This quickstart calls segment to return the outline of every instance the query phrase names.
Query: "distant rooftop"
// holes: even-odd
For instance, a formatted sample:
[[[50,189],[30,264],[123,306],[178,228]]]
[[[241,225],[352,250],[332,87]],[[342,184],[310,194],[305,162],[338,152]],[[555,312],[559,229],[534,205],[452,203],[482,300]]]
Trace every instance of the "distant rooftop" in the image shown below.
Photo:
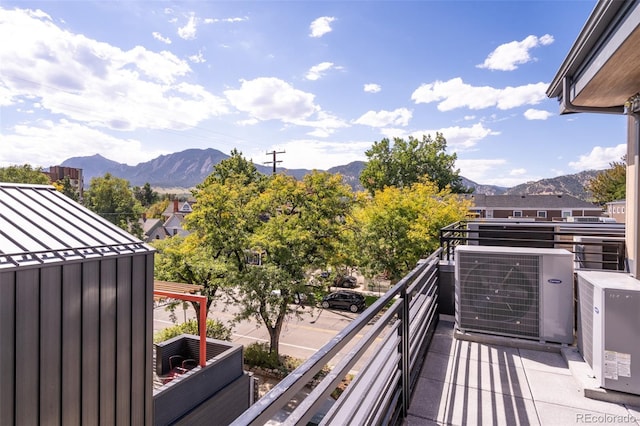
[[[594,204],[566,194],[523,195],[494,195],[472,194],[467,196],[468,199],[474,200],[477,206],[493,208],[519,207],[526,208],[534,208],[538,207],[551,208],[577,208],[582,209],[586,208],[593,209],[599,207]]]

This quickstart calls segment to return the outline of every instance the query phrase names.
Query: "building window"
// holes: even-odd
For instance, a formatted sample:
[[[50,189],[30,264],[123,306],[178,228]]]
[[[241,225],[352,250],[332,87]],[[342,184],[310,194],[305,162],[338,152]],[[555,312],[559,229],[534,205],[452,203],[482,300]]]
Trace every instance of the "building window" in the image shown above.
[[[562,217],[565,218],[572,216],[572,211],[570,210],[563,210],[562,213]]]
[[[515,210],[514,212],[513,210],[513,217],[522,217],[522,211]]]
[[[547,211],[537,211],[537,217],[540,218],[547,218]]]

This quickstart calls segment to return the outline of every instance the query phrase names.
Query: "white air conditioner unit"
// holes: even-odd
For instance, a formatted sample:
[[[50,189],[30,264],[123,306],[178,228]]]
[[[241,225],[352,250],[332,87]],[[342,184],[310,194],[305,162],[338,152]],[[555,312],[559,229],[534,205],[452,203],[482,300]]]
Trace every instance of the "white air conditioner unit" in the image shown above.
[[[565,218],[567,222],[584,223],[599,223],[600,221],[598,217],[594,216],[569,216]]]
[[[625,270],[624,262],[625,256],[625,237],[583,236],[574,236],[574,241],[575,265],[576,269],[615,270]]]
[[[640,395],[640,282],[625,273],[605,271],[578,271],[578,322],[577,326],[578,348],[583,357],[592,370],[597,381],[602,388]]]
[[[457,246],[455,252],[455,316],[457,329],[463,332],[477,332],[554,342],[571,344],[574,340],[573,254],[565,249],[555,249],[488,246]]]

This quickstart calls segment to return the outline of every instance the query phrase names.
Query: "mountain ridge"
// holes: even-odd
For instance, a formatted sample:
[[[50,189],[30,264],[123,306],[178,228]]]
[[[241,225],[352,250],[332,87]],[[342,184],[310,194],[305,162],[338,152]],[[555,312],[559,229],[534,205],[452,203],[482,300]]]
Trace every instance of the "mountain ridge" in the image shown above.
[[[127,180],[133,186],[141,186],[148,182],[153,188],[182,188],[187,191],[203,181],[212,172],[215,165],[230,156],[210,147],[206,149],[189,149],[174,153],[161,155],[148,161],[132,166],[110,160],[99,154],[81,157],[71,157],[60,164],[64,167],[82,168],[86,187],[89,185],[91,178],[104,176],[105,172]],[[560,176],[522,184],[510,188],[493,185],[483,185],[461,176],[463,185],[474,189],[474,193],[490,195],[530,195],[559,193],[571,195],[587,201],[591,196],[586,188],[587,184],[599,171],[589,170],[574,174]],[[356,190],[364,189],[359,181],[360,174],[367,163],[363,161],[356,161],[325,170],[330,173],[339,173],[343,176],[344,182]],[[312,171],[307,169],[297,169],[277,168],[277,172],[283,172],[298,179]],[[258,171],[265,174],[273,172],[271,167],[255,164]]]

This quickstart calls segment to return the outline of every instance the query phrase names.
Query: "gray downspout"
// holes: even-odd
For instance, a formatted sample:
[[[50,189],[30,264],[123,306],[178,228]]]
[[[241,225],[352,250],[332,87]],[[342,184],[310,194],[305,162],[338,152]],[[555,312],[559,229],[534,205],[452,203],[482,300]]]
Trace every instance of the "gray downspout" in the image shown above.
[[[578,106],[573,104],[570,99],[570,77],[564,76],[562,83],[562,107],[568,112],[602,113],[609,114],[627,115],[634,118],[635,129],[634,152],[634,158],[627,158],[627,172],[631,163],[635,165],[636,182],[634,183],[636,195],[630,198],[627,192],[627,203],[632,202],[638,202],[637,196],[640,184],[638,180],[638,173],[640,173],[640,113],[638,109],[640,106],[640,96],[636,95],[630,99],[624,106],[612,107],[592,107]],[[638,256],[640,256],[640,245],[637,241],[633,243],[634,249],[634,254],[632,259],[626,258],[627,270],[633,276],[640,275],[640,273],[636,274],[638,270]],[[631,221],[636,226],[640,226],[638,219],[638,206],[633,206],[636,208],[626,210],[635,212],[635,216]],[[627,233],[626,242],[629,245],[629,238]],[[637,234],[637,230],[633,231]]]
[[[629,192],[627,192],[627,203],[634,202],[637,204],[631,209],[627,208],[627,212],[632,212],[635,217],[629,218],[627,213],[627,219],[631,219],[631,222],[635,224],[631,232],[635,232],[635,238],[639,238],[638,231],[635,227],[640,227],[638,207],[638,200],[637,196],[639,189],[640,183],[638,175],[640,166],[640,111],[636,110],[640,107],[639,99],[636,95],[636,99],[632,101],[626,113],[634,119],[634,141],[633,158],[627,158],[627,164],[635,164],[634,186],[636,196],[629,200]],[[634,245],[635,256],[630,263],[627,259],[627,267],[633,277],[640,280],[640,271],[638,268],[638,258],[640,249],[640,245],[637,240]],[[627,184],[629,178],[627,175]]]
[[[570,99],[570,77],[564,77],[563,81],[562,100],[562,105],[565,110],[569,112],[577,112],[614,114],[618,114],[620,115],[625,114],[625,109],[623,106],[617,107],[592,107],[578,106],[573,104]]]

